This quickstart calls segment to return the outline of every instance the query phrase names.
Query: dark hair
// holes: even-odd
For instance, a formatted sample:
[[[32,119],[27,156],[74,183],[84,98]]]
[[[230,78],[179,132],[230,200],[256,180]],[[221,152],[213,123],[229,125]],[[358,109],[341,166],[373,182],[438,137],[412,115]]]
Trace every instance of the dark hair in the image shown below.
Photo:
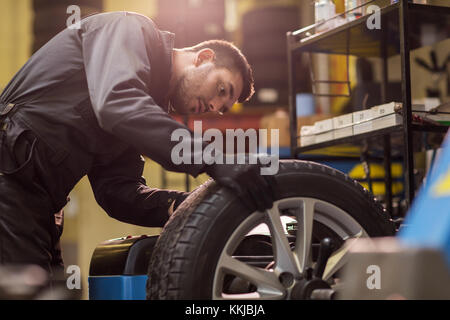
[[[254,86],[253,71],[246,58],[236,46],[230,42],[223,40],[208,40],[191,47],[183,48],[184,51],[197,52],[203,49],[208,48],[212,49],[215,53],[215,57],[214,64],[218,67],[223,67],[233,71],[239,71],[243,80],[243,89],[241,94],[238,99],[239,102],[243,102],[249,100],[254,93]]]

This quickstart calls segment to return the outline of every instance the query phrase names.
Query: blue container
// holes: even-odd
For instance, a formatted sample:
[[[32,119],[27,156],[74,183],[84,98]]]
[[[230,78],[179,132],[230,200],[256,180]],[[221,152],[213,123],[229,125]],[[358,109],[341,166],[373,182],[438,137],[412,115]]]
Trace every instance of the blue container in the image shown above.
[[[145,275],[125,276],[121,275],[119,276],[93,276],[88,278],[89,288],[89,300],[146,300],[146,282],[149,276]]]
[[[130,236],[118,239],[108,240],[98,245],[94,251],[91,261],[88,280],[89,288],[89,300],[146,300],[146,284],[148,277],[148,264],[158,237],[159,236],[144,236]]]

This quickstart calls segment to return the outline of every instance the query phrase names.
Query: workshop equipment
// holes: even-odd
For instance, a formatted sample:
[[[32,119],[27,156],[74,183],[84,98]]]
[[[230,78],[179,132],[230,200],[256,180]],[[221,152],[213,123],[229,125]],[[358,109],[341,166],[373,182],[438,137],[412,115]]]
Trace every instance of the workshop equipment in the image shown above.
[[[92,256],[88,281],[89,283],[89,300],[145,300],[147,274],[148,264],[155,244],[159,236],[143,236],[131,236],[105,241],[97,246]]]

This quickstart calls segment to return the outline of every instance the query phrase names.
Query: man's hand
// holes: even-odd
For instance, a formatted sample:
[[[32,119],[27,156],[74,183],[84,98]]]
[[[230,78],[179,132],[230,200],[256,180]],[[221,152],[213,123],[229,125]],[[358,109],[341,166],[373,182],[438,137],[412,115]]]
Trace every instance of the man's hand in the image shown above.
[[[233,190],[244,203],[247,207],[261,211],[272,207],[275,195],[274,194],[275,178],[271,175],[262,176],[260,173],[261,166],[256,164],[213,164],[206,169],[206,172],[218,183]]]

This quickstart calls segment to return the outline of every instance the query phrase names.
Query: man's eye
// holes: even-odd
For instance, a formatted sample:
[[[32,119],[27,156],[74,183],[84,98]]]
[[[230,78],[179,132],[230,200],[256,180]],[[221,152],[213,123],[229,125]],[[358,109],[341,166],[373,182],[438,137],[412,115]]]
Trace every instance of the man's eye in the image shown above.
[[[224,96],[226,95],[226,91],[225,87],[221,85],[220,87],[219,85],[219,96]]]

